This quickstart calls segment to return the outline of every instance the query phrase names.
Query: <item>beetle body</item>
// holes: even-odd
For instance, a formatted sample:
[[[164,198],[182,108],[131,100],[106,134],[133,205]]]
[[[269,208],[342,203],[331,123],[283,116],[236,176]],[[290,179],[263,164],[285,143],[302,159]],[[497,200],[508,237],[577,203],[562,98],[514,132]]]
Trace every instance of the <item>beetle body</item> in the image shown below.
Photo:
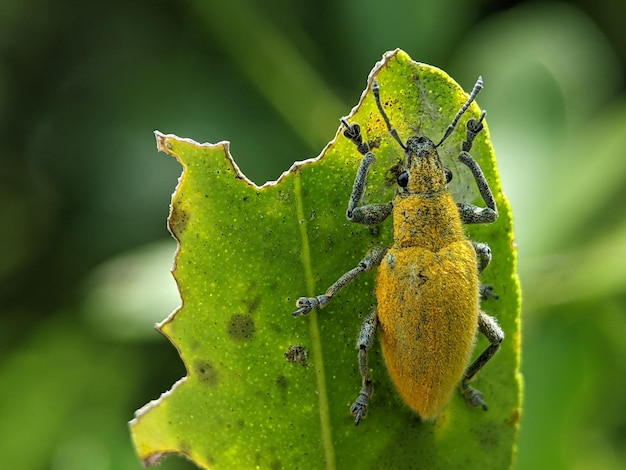
[[[471,243],[465,237],[456,204],[445,186],[444,176],[435,147],[429,140],[424,140],[409,150],[422,156],[412,158],[407,187],[395,197],[393,210],[394,230],[394,244],[389,248],[378,269],[376,294],[383,352],[388,371],[404,401],[425,420],[436,417],[460,381],[470,359],[478,322],[479,287],[476,253]]]
[[[307,314],[314,309],[324,307],[337,292],[361,273],[378,266],[376,293],[377,305],[364,320],[357,342],[362,387],[350,410],[357,426],[365,416],[374,386],[368,363],[368,353],[379,328],[384,358],[388,371],[399,393],[407,405],[424,419],[435,419],[448,402],[457,384],[470,406],[487,409],[481,393],[470,386],[469,382],[497,351],[505,335],[496,321],[480,309],[480,298],[497,297],[491,290],[491,286],[481,285],[478,276],[491,260],[491,251],[487,245],[470,241],[464,234],[463,224],[493,223],[498,216],[495,200],[479,165],[469,154],[474,139],[483,128],[484,110],[478,119],[468,119],[467,135],[457,159],[471,170],[486,207],[455,202],[447,187],[453,174],[443,167],[437,149],[453,131],[461,116],[469,107],[483,85],[480,77],[470,95],[453,120],[437,145],[425,136],[411,136],[404,143],[391,123],[381,103],[379,85],[374,80],[372,88],[376,104],[391,135],[404,150],[404,161],[397,177],[398,189],[393,201],[389,203],[362,203],[368,170],[376,160],[368,142],[364,142],[358,124],[350,124],[343,118],[344,135],[352,141],[363,157],[355,179],[346,214],[349,221],[369,225],[377,225],[392,215],[394,224],[394,241],[390,247],[378,246],[372,248],[356,267],[345,273],[320,296],[298,298],[295,316]],[[483,332],[491,344],[468,367],[477,331]]]

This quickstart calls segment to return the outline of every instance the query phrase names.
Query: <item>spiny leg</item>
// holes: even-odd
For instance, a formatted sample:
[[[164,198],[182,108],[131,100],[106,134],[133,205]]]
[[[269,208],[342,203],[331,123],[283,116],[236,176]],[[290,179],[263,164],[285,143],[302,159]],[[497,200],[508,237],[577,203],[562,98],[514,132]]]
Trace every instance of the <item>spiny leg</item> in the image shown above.
[[[504,332],[494,318],[481,311],[479,313],[478,325],[479,331],[485,335],[491,344],[467,369],[464,374],[460,387],[463,395],[468,403],[474,407],[481,406],[484,411],[488,409],[483,399],[482,393],[470,386],[469,382],[475,375],[491,358],[495,354],[504,338]]]
[[[368,402],[373,392],[373,385],[368,363],[368,352],[372,345],[374,340],[378,324],[376,309],[373,309],[368,315],[363,322],[357,343],[359,368],[362,381],[362,387],[355,401],[350,408],[351,415],[355,416],[355,426],[359,425],[360,421],[367,415]]]
[[[377,246],[370,249],[366,255],[359,263],[356,267],[347,272],[328,288],[325,294],[319,295],[315,297],[300,297],[296,302],[297,310],[293,312],[293,316],[305,315],[315,308],[323,308],[340,289],[353,280],[360,274],[367,271],[379,265],[387,251],[387,247],[381,246]]]

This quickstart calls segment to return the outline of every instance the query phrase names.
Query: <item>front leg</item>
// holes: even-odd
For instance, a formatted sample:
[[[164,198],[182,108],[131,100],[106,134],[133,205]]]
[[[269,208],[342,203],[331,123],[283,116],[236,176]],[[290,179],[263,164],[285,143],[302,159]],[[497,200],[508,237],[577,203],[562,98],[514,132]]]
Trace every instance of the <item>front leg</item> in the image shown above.
[[[368,144],[362,141],[362,136],[360,132],[360,127],[357,123],[351,125],[343,118],[342,123],[346,128],[343,135],[348,138],[356,145],[359,152],[364,155],[356,175],[346,214],[346,217],[352,222],[368,225],[376,225],[383,222],[392,212],[393,208],[392,203],[380,204],[370,204],[358,206],[361,202],[367,179],[367,175],[371,166],[375,161],[375,157]]]
[[[467,124],[467,133],[466,139],[462,144],[462,150],[458,158],[464,164],[469,168],[473,175],[478,187],[480,193],[487,207],[483,208],[474,205],[461,203],[457,204],[463,224],[486,223],[490,223],[495,221],[498,217],[498,212],[494,197],[479,165],[469,153],[475,138],[483,128],[483,121],[487,113],[483,110],[478,120],[474,119],[470,119]]]
[[[300,297],[295,304],[299,308],[292,315],[294,316],[305,315],[316,308],[323,308],[340,289],[353,280],[360,274],[367,271],[379,265],[387,251],[387,247],[381,246],[377,246],[370,249],[364,258],[360,261],[358,265],[343,275],[327,289],[326,293],[315,297]]]
[[[480,132],[483,128],[483,121],[486,116],[486,112],[487,111],[483,110],[478,120],[472,118],[468,120],[466,128],[466,140],[462,144],[462,152],[470,152],[472,146],[475,138]]]
[[[369,168],[375,161],[374,153],[368,152],[364,157],[357,172],[352,192],[350,197],[346,214],[347,218],[352,222],[368,225],[376,225],[382,223],[393,211],[393,203],[379,204],[370,204],[358,206],[361,201]]]
[[[477,184],[480,193],[487,207],[483,208],[474,205],[462,203],[457,203],[462,222],[465,224],[486,223],[494,222],[498,217],[498,212],[495,200],[487,181],[484,176],[482,170],[478,164],[468,152],[461,152],[458,158],[463,163],[469,168],[473,175]]]

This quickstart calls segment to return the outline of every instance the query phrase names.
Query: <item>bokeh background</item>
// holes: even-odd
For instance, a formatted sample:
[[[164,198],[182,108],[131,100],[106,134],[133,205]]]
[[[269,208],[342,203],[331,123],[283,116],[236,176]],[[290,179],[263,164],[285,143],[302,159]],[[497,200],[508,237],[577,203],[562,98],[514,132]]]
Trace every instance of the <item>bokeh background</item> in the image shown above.
[[[339,121],[357,102],[369,71],[385,50],[401,47],[415,59],[444,69],[468,90],[481,73],[486,83],[478,101],[486,110],[505,190],[513,205],[523,292],[525,402],[517,469],[619,469],[626,463],[626,192],[625,8],[621,0],[554,2],[477,0],[411,1],[165,0],[110,1],[46,0],[2,0],[0,16],[0,467],[11,469],[139,469],[126,425],[136,409],[168,388],[185,372],[174,348],[151,327],[178,306],[177,290],[169,273],[175,246],[165,227],[169,201],[181,169],[173,159],[156,152],[153,129],[210,142],[229,140],[240,168],[257,184],[277,178],[294,161],[316,156],[335,133]],[[187,469],[194,465],[172,456],[160,468]]]

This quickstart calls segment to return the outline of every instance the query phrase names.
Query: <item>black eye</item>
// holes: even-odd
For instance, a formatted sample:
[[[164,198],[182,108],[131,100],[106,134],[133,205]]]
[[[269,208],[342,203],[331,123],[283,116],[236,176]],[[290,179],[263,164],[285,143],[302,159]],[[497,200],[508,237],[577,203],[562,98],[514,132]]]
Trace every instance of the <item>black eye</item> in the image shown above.
[[[403,188],[405,188],[408,184],[409,176],[408,172],[404,171],[398,176],[397,181],[398,185]]]
[[[453,174],[448,168],[444,168],[445,175],[446,179],[446,184],[450,182],[453,178]]]

